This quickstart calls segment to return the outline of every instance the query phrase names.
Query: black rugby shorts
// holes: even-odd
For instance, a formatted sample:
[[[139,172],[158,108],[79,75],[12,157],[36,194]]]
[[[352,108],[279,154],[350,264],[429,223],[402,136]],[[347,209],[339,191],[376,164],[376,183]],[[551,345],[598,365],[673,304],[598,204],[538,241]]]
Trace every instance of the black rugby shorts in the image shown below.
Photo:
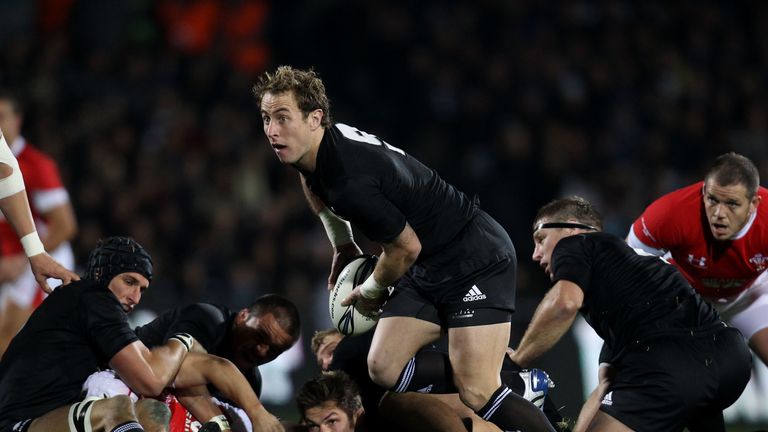
[[[616,366],[617,374],[602,401],[600,409],[636,431],[682,431],[685,426],[698,427],[694,430],[724,431],[722,410],[735,402],[747,384],[751,371],[751,355],[739,330],[719,324],[714,327],[659,336],[647,341],[637,341]]]
[[[412,267],[397,283],[394,293],[384,307],[382,317],[395,316],[406,316],[433,322],[445,328],[476,326],[510,321],[515,307],[516,259],[514,247],[505,230],[485,212],[479,210],[473,218],[449,245],[439,252]]]

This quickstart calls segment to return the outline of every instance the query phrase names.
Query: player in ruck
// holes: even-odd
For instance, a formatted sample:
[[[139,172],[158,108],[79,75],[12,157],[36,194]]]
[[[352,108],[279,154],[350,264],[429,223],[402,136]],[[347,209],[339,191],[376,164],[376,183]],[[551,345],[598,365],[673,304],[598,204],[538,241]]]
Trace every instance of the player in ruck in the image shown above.
[[[657,256],[670,255],[674,264],[702,296],[713,305],[727,322],[741,331],[764,364],[768,365],[768,271],[768,207],[761,202],[768,197],[768,190],[760,186],[758,169],[747,157],[729,152],[717,158],[702,181],[663,196],[650,205],[631,227],[627,240],[630,245]]]
[[[500,381],[499,374],[510,334],[511,315],[514,310],[516,261],[515,251],[509,236],[499,224],[479,207],[478,202],[441,179],[436,172],[396,147],[375,136],[348,125],[332,122],[324,84],[313,71],[281,66],[275,72],[263,74],[253,89],[261,114],[264,131],[271,147],[280,161],[297,169],[310,207],[323,221],[335,251],[329,279],[330,288],[346,261],[362,252],[353,240],[351,224],[381,246],[379,260],[371,276],[355,289],[343,304],[355,303],[360,312],[375,313],[387,301],[377,326],[368,359],[369,374],[378,385],[399,392],[427,389],[450,368],[462,401],[484,419],[494,423],[504,430],[551,430],[542,412],[514,393]],[[449,365],[440,357],[424,358],[414,357],[421,348],[440,336],[442,328],[449,334]],[[396,292],[387,300],[387,288],[393,284]]]
[[[739,397],[750,377],[751,359],[748,347],[739,331],[724,324],[714,309],[701,298],[676,269],[657,257],[638,253],[618,237],[601,232],[602,220],[596,210],[584,199],[573,197],[553,201],[540,209],[535,219],[533,233],[535,247],[533,256],[554,283],[537,308],[532,321],[511,359],[525,368],[553,346],[568,330],[579,312],[604,341],[601,363],[607,382],[603,383],[605,394],[594,392],[592,397],[601,402],[590,401],[582,411],[576,431],[682,431],[685,426],[691,431],[725,431],[722,411]]]

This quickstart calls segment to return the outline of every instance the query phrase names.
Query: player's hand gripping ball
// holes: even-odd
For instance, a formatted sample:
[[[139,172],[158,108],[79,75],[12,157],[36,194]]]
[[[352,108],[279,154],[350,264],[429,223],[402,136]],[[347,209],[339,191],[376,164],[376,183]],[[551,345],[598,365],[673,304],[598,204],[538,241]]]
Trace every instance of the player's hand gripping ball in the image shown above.
[[[341,306],[341,301],[351,294],[355,287],[361,284],[372,273],[378,259],[375,255],[362,255],[352,259],[352,261],[343,268],[338,277],[335,285],[329,295],[329,311],[331,319],[336,328],[344,335],[358,335],[366,332],[376,325],[377,319],[365,316],[358,311],[353,305]]]

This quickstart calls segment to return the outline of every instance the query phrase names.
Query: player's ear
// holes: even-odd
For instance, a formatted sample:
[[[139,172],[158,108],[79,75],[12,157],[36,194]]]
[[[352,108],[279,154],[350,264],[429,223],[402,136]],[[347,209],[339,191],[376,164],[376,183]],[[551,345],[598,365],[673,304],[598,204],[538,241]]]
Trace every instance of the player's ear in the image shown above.
[[[309,119],[310,127],[313,131],[314,130],[321,126],[323,115],[324,117],[324,112],[320,109],[316,109],[309,113]]]
[[[364,409],[363,407],[359,407],[353,414],[352,421],[353,426],[356,426],[357,423],[361,415],[362,416],[364,413]]]

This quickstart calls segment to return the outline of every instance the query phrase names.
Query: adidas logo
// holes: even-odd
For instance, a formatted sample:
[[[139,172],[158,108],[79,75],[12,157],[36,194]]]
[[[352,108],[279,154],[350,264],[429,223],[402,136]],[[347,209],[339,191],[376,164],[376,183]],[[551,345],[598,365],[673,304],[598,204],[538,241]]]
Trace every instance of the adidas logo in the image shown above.
[[[423,388],[416,390],[416,392],[421,393],[431,393],[433,388],[433,384],[429,384],[429,385]]]
[[[481,292],[476,285],[473,285],[471,289],[468,292],[463,298],[463,302],[468,302],[486,299],[486,295]]]
[[[603,405],[611,406],[613,402],[612,401],[612,391],[608,393],[607,393],[603,399],[602,402]]]

